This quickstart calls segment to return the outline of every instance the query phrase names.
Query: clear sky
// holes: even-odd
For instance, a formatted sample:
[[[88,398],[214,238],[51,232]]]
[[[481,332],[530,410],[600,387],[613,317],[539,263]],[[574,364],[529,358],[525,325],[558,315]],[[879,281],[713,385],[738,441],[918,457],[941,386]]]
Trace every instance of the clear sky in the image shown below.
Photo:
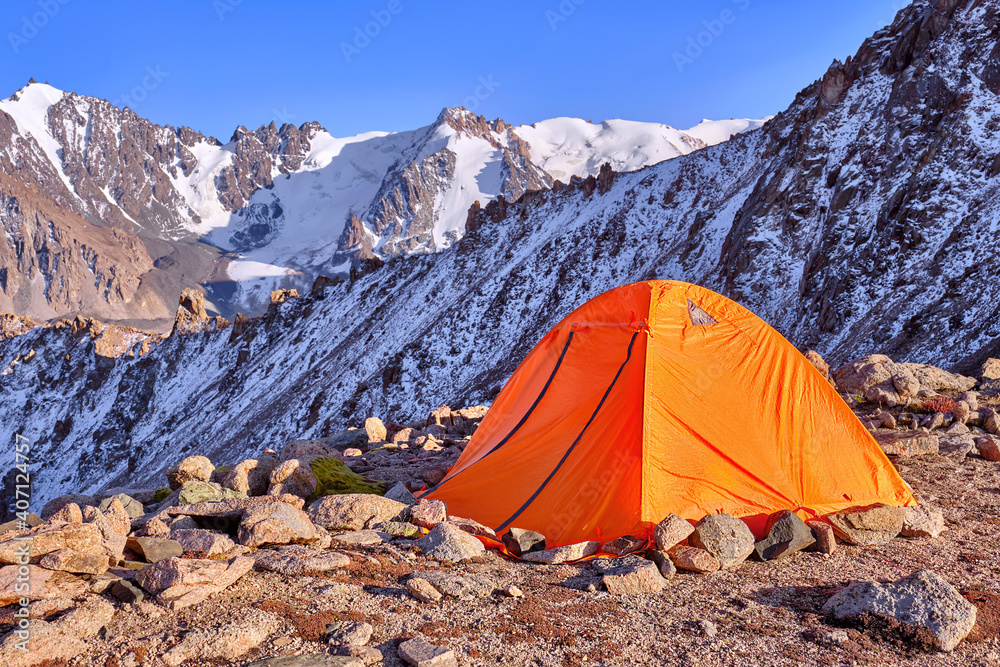
[[[62,89],[108,99],[160,124],[190,126],[226,141],[240,123],[253,129],[272,120],[298,124],[316,119],[337,137],[368,131],[412,129],[431,123],[444,106],[464,105],[487,117],[522,124],[563,115],[598,121],[613,118],[661,122],[685,129],[703,118],[762,117],[784,109],[799,90],[822,75],[833,59],[853,55],[865,38],[890,21],[905,3],[899,0],[713,0],[654,2],[587,0],[476,2],[405,0],[318,1],[210,0],[6,0],[0,21],[0,98],[10,95],[32,76]]]

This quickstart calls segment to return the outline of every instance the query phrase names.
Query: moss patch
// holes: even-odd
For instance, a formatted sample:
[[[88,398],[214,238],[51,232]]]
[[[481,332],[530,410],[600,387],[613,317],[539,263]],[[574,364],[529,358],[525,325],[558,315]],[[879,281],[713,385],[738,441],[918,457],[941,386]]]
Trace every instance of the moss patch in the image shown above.
[[[343,463],[332,457],[322,457],[316,459],[311,465],[311,469],[317,481],[317,489],[310,498],[310,501],[323,496],[336,494],[361,493],[384,495],[386,490],[383,484],[368,479],[352,471]]]
[[[172,490],[168,487],[163,487],[158,489],[153,498],[151,502],[160,502],[172,493]]]

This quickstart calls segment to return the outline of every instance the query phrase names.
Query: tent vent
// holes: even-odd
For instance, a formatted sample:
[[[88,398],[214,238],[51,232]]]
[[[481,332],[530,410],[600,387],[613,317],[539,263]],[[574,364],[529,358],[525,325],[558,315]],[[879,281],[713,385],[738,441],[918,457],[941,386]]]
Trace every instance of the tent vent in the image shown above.
[[[689,299],[688,302],[688,309],[692,324],[699,326],[717,324],[717,320],[715,319]]]

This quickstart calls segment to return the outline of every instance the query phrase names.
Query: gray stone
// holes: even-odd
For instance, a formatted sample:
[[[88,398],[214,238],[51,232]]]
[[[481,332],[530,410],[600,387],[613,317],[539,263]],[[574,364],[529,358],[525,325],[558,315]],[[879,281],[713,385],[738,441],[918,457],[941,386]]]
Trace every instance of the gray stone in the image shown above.
[[[184,548],[180,543],[172,539],[149,537],[130,537],[126,543],[126,546],[144,557],[147,562],[154,563],[169,558],[182,556],[184,553]]]
[[[392,537],[387,533],[381,533],[375,530],[367,529],[352,531],[332,536],[333,543],[360,545],[372,545],[384,543],[386,539]]]
[[[220,476],[220,484],[224,487],[251,496],[260,496],[266,494],[270,483],[270,477],[277,464],[277,456],[268,452],[255,459],[248,459],[240,462],[229,471]]]
[[[175,667],[187,661],[192,661],[204,664],[209,661],[224,661],[229,664],[233,663],[241,656],[260,645],[265,639],[281,627],[283,621],[279,616],[250,607],[242,610],[236,620],[226,623],[219,628],[202,627],[193,629],[163,655],[162,660],[170,667]]]
[[[891,506],[880,506],[865,510],[832,514],[826,516],[827,521],[832,525],[837,536],[843,540],[853,544],[868,546],[886,543],[900,534],[903,523],[903,508]]]
[[[110,594],[119,600],[127,604],[137,604],[141,602],[145,599],[145,595],[143,591],[132,583],[123,579],[119,579],[111,583],[109,590]]]
[[[767,537],[755,544],[755,555],[762,560],[775,560],[804,549],[815,543],[815,539],[810,528],[804,521],[791,511],[785,510],[774,514],[769,520],[771,524]]]
[[[662,590],[666,585],[666,580],[655,563],[642,559],[637,559],[619,566],[603,574],[603,583],[610,594],[629,594],[652,593]]]
[[[186,458],[167,469],[166,474],[170,488],[175,490],[182,487],[186,482],[209,482],[215,469],[215,467],[207,457],[201,456],[192,456]]]
[[[185,505],[218,502],[227,499],[234,499],[245,498],[245,495],[230,489],[223,489],[220,484],[204,481],[187,481],[180,488],[177,500],[177,505]]]
[[[430,571],[414,572],[413,577],[427,582],[443,595],[465,600],[489,597],[496,587],[494,581],[485,575],[463,575],[453,574],[445,571],[431,570]]]
[[[922,505],[920,506],[912,506],[903,508],[903,525],[900,533],[906,537],[926,537],[937,538],[945,529],[945,523],[943,515],[940,511]]]
[[[342,568],[350,564],[350,558],[345,554],[331,551],[311,549],[298,545],[291,545],[282,547],[275,551],[269,550],[258,550],[254,555],[257,566],[267,570],[287,575],[299,575],[310,572],[324,572]]]
[[[600,549],[603,552],[619,556],[623,556],[635,553],[645,548],[648,541],[631,535],[626,535],[603,544]]]
[[[743,521],[726,513],[708,514],[696,524],[695,530],[689,538],[690,546],[706,550],[719,562],[722,569],[734,569],[744,562],[749,555],[754,552],[755,541],[752,533]]]
[[[136,518],[142,516],[145,512],[142,503],[136,499],[123,493],[119,493],[102,500],[98,506],[101,511],[107,510],[114,500],[118,500],[129,517],[130,518]]]
[[[320,539],[320,534],[306,513],[281,501],[249,508],[244,514],[238,529],[238,540],[240,544],[251,547],[296,543],[310,543]]]
[[[530,530],[518,528],[510,528],[502,537],[502,541],[504,545],[511,554],[519,557],[525,554],[545,550],[545,537],[541,534]]]
[[[677,569],[668,552],[662,551],[655,549],[648,549],[645,556],[656,565],[664,579],[671,579],[675,577],[677,573]]]
[[[439,602],[443,597],[442,593],[426,580],[419,577],[412,577],[406,581],[406,588],[411,595],[420,602],[433,603]]]
[[[686,520],[675,514],[671,513],[660,522],[654,529],[654,537],[657,550],[664,551],[668,551],[672,548],[686,539],[695,531],[694,527]]]
[[[871,582],[855,582],[829,599],[823,607],[824,612],[840,620],[867,612],[890,617],[911,626],[928,628],[934,635],[938,648],[944,651],[951,651],[972,631],[976,621],[976,607],[962,597],[960,593],[940,575],[928,570],[921,570],[890,584]]]
[[[384,497],[404,504],[410,506],[415,505],[417,500],[413,493],[402,482],[398,482],[391,487],[385,494]]]
[[[423,638],[418,637],[400,643],[398,650],[399,657],[407,663],[416,667],[457,667],[457,661],[454,652],[445,648],[427,643]]]
[[[385,497],[372,494],[340,494],[322,497],[309,505],[308,514],[313,523],[328,530],[360,530],[381,523],[408,519],[410,509],[407,505]]]
[[[479,539],[448,523],[444,522],[437,525],[425,536],[415,542],[426,556],[445,562],[458,562],[480,556],[485,552],[485,548]]]
[[[146,590],[157,595],[158,599],[172,609],[178,609],[202,602],[211,595],[228,587],[253,568],[254,558],[238,556],[228,561],[218,560],[169,558],[147,566],[136,574],[136,582]]]
[[[408,522],[392,521],[374,525],[374,529],[394,537],[401,537],[409,539],[418,539],[422,534],[419,528]]]
[[[366,645],[370,640],[374,632],[374,628],[371,624],[364,622],[339,622],[327,626],[327,640],[328,644],[335,646],[351,645],[362,646]]]
[[[39,514],[41,519],[47,520],[66,505],[72,503],[81,507],[86,506],[97,506],[98,503],[93,496],[78,494],[67,494],[53,499],[45,504]]]
[[[899,458],[938,453],[940,446],[940,438],[936,435],[924,434],[918,430],[900,433],[879,434],[874,437],[885,454]]]
[[[173,540],[180,544],[185,555],[195,555],[201,558],[208,558],[226,553],[234,549],[237,545],[227,535],[220,533],[202,529],[171,529],[170,535]]]
[[[447,518],[447,509],[443,501],[423,498],[417,504],[411,507],[411,522],[416,525],[424,528],[431,529],[440,523],[444,522]]]
[[[575,561],[596,554],[600,548],[600,543],[595,541],[587,541],[540,551],[527,552],[521,556],[524,561],[546,564],[557,564]]]

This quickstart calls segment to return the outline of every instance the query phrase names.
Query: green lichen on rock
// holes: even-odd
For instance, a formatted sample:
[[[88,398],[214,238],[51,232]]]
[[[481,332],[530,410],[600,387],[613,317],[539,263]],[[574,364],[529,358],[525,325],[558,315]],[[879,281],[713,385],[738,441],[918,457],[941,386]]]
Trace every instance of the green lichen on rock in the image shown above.
[[[246,494],[241,493],[230,489],[225,489],[216,483],[196,481],[188,481],[182,487],[178,499],[178,505],[184,505],[202,502],[216,502],[227,499],[232,499],[247,498]]]
[[[331,457],[320,457],[313,461],[311,465],[312,472],[317,481],[317,488],[310,498],[310,501],[323,496],[339,494],[365,494],[384,495],[386,490],[383,484],[368,479],[350,470],[343,462]]]
[[[172,493],[170,487],[163,487],[158,489],[150,502],[160,502]]]

